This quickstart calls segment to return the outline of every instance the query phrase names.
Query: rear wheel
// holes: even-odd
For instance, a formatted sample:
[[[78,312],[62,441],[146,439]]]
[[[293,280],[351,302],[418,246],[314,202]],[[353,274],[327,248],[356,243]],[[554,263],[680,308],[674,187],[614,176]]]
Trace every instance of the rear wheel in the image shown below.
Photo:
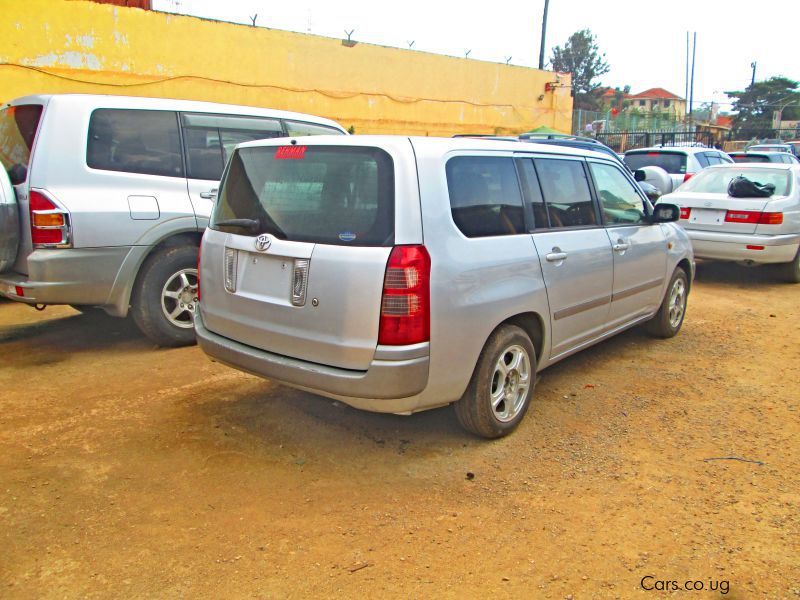
[[[689,288],[688,283],[688,278],[684,270],[677,267],[671,279],[661,305],[657,313],[647,324],[649,333],[658,337],[667,338],[675,336],[681,328],[686,312]]]
[[[524,330],[516,326],[504,325],[493,332],[482,351],[471,380],[462,398],[454,404],[455,413],[462,427],[479,436],[490,439],[504,436],[512,432],[524,418],[532,398],[536,369],[536,357],[532,342]]]
[[[800,283],[800,251],[799,249],[793,261],[782,265],[784,278],[788,283]]]
[[[160,346],[178,347],[195,343],[193,316],[197,303],[197,247],[188,245],[165,248],[151,255],[140,270],[132,300],[132,317],[139,328],[147,337]]]

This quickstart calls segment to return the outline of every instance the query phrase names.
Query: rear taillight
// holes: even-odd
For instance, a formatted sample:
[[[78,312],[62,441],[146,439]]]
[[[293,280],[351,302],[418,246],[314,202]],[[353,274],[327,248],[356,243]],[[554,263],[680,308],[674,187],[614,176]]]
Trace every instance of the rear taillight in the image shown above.
[[[421,245],[414,246],[397,246],[393,248],[388,261],[385,275],[382,299],[378,343],[384,345],[406,345],[429,341],[430,337],[430,257],[425,247]]]
[[[60,208],[49,198],[40,191],[31,190],[29,194],[29,204],[31,239],[34,248],[51,247],[69,247],[71,243],[69,216],[67,212]]]
[[[763,225],[779,225],[783,223],[783,212],[762,212],[758,222]]]
[[[688,220],[690,217],[691,212],[691,208],[689,207],[681,207],[680,209],[680,213],[679,218],[681,219]]]
[[[201,287],[200,283],[201,279],[201,259],[202,247],[204,235],[202,235],[198,246],[197,265],[197,301],[199,302],[201,299]]]
[[[695,173],[689,172],[684,175],[683,182],[685,182],[692,178],[693,177]]]
[[[779,225],[783,223],[783,212],[769,212],[747,211],[741,211],[727,210],[725,218],[725,222],[748,224]]]

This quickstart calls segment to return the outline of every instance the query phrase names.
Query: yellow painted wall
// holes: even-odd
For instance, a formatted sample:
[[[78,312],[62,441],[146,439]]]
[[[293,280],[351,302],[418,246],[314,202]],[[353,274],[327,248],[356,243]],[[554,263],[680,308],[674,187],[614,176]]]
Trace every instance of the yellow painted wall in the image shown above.
[[[349,48],[336,39],[93,3],[80,0],[0,0],[0,102],[31,93],[98,93],[166,97],[231,103],[306,112],[334,119],[345,127],[354,126],[357,133],[388,133],[449,136],[455,133],[518,133],[543,125],[569,133],[571,122],[572,103],[567,86],[546,93],[544,83],[556,80],[553,72],[359,43]],[[562,82],[568,84],[570,76],[562,76]]]

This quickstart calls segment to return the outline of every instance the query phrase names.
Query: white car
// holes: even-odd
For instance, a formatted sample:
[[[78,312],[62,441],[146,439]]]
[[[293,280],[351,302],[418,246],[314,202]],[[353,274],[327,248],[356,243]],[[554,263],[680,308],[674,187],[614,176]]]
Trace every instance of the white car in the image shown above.
[[[674,192],[663,197],[663,201],[679,205],[681,213],[680,223],[690,236],[696,258],[743,262],[749,264],[782,263],[787,280],[800,283],[800,164],[765,163],[714,166],[704,170]],[[729,182],[739,175],[743,175],[752,181],[776,186],[771,197],[749,198],[731,197],[728,193]]]
[[[659,167],[665,170],[670,176],[673,191],[703,169],[710,166],[733,163],[732,159],[724,152],[703,146],[658,146],[654,147],[630,150],[625,153],[624,162],[632,171],[646,167]]]

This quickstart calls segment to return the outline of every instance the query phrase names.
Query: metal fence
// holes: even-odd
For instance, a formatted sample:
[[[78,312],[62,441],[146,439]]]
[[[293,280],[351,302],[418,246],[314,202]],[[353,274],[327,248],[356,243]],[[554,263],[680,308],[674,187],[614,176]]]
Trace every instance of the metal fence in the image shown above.
[[[752,129],[735,129],[728,132],[727,140],[745,140],[752,141],[775,140],[792,140],[800,138],[800,130],[795,129],[750,128]]]
[[[618,132],[596,133],[595,138],[617,152],[624,152],[628,150],[659,145],[670,146],[682,146],[701,145],[711,147],[714,143],[713,135],[706,131],[624,131]]]

